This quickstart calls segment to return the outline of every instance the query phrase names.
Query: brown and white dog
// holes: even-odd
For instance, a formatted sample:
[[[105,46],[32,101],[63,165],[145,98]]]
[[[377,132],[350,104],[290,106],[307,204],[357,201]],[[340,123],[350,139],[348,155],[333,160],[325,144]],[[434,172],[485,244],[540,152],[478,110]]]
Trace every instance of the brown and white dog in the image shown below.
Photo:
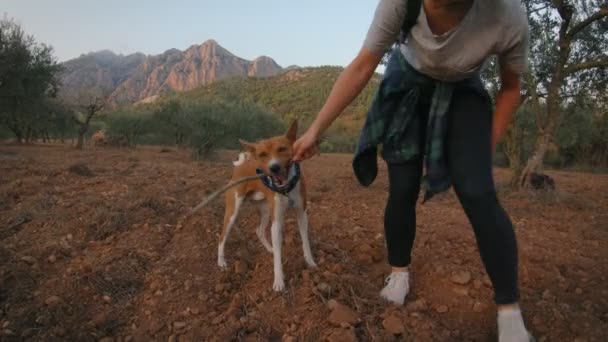
[[[259,210],[261,218],[256,234],[264,247],[273,254],[274,268],[274,277],[273,290],[282,291],[285,287],[281,250],[284,223],[286,210],[291,206],[296,209],[298,229],[301,237],[304,257],[309,267],[316,267],[311,250],[308,232],[308,223],[305,185],[301,173],[299,179],[291,191],[284,195],[274,191],[264,185],[260,179],[253,180],[242,183],[228,190],[225,195],[225,212],[223,229],[220,238],[218,249],[218,264],[221,268],[227,266],[224,253],[225,244],[228,236],[235,223],[239,211],[243,203],[248,200],[256,204]],[[239,154],[239,159],[233,163],[234,167],[232,181],[245,177],[256,175],[256,170],[261,170],[272,179],[274,183],[280,186],[290,181],[292,162],[292,146],[297,136],[297,121],[293,121],[285,135],[274,137],[254,143],[240,141],[245,152]],[[272,217],[271,234],[272,245],[267,239],[266,229]]]

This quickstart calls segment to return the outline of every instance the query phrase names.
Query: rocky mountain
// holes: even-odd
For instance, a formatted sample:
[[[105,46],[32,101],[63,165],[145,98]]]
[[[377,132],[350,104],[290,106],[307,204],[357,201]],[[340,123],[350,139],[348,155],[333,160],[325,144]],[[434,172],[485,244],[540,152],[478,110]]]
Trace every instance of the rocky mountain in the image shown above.
[[[87,54],[63,63],[65,69],[62,74],[62,83],[61,96],[70,101],[76,101],[87,94],[103,92],[109,96],[111,104],[120,105],[149,101],[166,92],[178,92],[190,90],[209,84],[217,80],[238,76],[269,77],[280,73],[284,70],[270,57],[263,56],[251,61],[235,56],[212,39],[200,45],[193,45],[184,51],[170,49],[159,55],[149,56],[139,53],[123,56],[106,50]]]

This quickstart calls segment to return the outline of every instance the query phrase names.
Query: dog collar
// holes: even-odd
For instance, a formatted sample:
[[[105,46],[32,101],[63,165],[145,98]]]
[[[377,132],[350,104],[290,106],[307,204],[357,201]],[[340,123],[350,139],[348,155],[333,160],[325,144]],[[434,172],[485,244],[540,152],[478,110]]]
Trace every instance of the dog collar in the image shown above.
[[[287,176],[288,180],[286,184],[282,186],[276,185],[270,176],[265,176],[260,178],[263,184],[272,191],[280,194],[286,196],[294,189],[298,182],[300,177],[300,167],[298,163],[293,163],[289,171]],[[256,169],[256,174],[260,175],[265,174],[263,170],[259,169]]]

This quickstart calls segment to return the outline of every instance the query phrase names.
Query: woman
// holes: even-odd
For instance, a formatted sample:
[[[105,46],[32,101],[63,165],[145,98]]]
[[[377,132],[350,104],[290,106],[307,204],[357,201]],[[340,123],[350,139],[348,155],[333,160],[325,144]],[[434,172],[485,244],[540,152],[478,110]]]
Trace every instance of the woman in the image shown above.
[[[425,200],[452,185],[473,227],[482,259],[493,285],[498,312],[499,341],[527,341],[531,338],[526,330],[518,304],[518,269],[517,244],[511,221],[497,200],[492,175],[491,156],[520,102],[520,77],[527,65],[528,26],[526,14],[518,0],[423,0],[416,22],[390,58],[386,71],[360,137],[353,163],[355,173],[362,184],[368,185],[374,180],[377,171],[376,158],[377,146],[382,144],[382,156],[387,164],[389,176],[389,195],[385,212],[385,232],[389,261],[392,271],[380,296],[393,303],[402,305],[410,288],[408,271],[416,226],[415,206],[422,179],[426,193]],[[318,139],[344,109],[360,92],[370,79],[386,51],[397,39],[408,8],[407,0],[380,0],[362,48],[357,56],[338,78],[325,104],[308,130],[294,145],[296,160],[306,160],[316,154]],[[494,109],[478,75],[485,61],[491,55],[498,55],[500,67],[501,87]]]

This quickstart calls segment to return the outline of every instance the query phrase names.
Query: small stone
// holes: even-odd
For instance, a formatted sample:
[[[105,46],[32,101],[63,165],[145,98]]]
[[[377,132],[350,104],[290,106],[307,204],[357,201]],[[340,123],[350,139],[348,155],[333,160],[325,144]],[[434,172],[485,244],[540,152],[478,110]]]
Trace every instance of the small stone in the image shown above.
[[[357,341],[357,337],[352,329],[334,329],[327,335],[326,340],[329,342],[353,342]]]
[[[73,240],[73,235],[71,234],[67,234],[66,239],[69,241]]]
[[[153,294],[156,296],[162,296],[163,294],[164,293],[160,290],[158,290]]]
[[[173,335],[170,335],[167,341],[168,342],[176,342],[177,340],[177,336],[175,334],[171,334]]]
[[[144,313],[146,316],[150,316],[152,314],[150,310],[145,310]]]
[[[173,327],[176,329],[182,329],[186,327],[186,323],[182,321],[177,321],[173,323]]]
[[[394,335],[399,335],[404,333],[405,332],[405,328],[403,324],[399,318],[392,315],[384,319],[382,323],[384,328],[389,332]]]
[[[452,282],[460,285],[464,285],[468,284],[471,280],[471,273],[467,271],[460,271],[452,275],[451,280]]]
[[[47,260],[48,260],[48,262],[52,264],[56,262],[57,259],[55,255],[50,255]]]
[[[200,314],[200,310],[196,308],[193,308],[189,311],[194,315],[198,315]]]
[[[45,300],[45,304],[48,306],[53,306],[58,304],[61,302],[61,298],[57,296],[50,296]]]
[[[323,294],[327,294],[326,295],[331,293],[331,286],[328,284],[324,282],[322,282],[317,285],[317,290]]]
[[[420,311],[425,310],[427,309],[427,305],[424,299],[421,298],[406,305],[406,309],[409,311]]]
[[[284,334],[282,337],[281,341],[284,342],[295,342],[295,338],[294,337],[287,334]]]
[[[62,327],[58,327],[54,332],[57,336],[62,337],[64,337],[66,334],[66,330]]]
[[[491,287],[492,285],[490,278],[486,275],[484,275],[482,280],[483,284],[487,287]]]
[[[348,307],[344,305],[340,304],[333,309],[328,319],[331,324],[339,327],[345,324],[351,326],[355,325],[358,321],[358,317],[357,313]]]
[[[34,257],[30,256],[24,256],[20,259],[30,265],[32,265],[36,263],[37,261]]]
[[[184,283],[185,290],[187,291],[191,288],[192,284],[192,281],[190,280],[186,280]]]
[[[103,301],[107,303],[110,303],[111,301],[111,297],[107,295],[104,295],[102,298]]]
[[[334,310],[336,308],[340,305],[335,299],[330,299],[327,303],[327,305],[330,310]]]
[[[358,247],[359,252],[364,253],[368,253],[372,251],[372,247],[368,244],[363,244]]]
[[[486,309],[486,305],[483,303],[479,301],[476,301],[473,306],[473,311],[478,313],[482,312]]]
[[[241,295],[240,294],[236,294],[233,298],[230,304],[226,313],[229,316],[234,316],[239,315],[243,304],[243,300]]]
[[[575,294],[579,295],[583,293],[583,290],[580,288],[576,288],[575,290]]]
[[[247,265],[243,262],[239,260],[237,260],[234,265],[234,270],[235,274],[245,274],[247,270]]]
[[[436,310],[439,313],[444,313],[448,312],[448,306],[444,305],[441,305],[437,307]]]
[[[468,288],[464,286],[456,286],[453,288],[453,292],[459,295],[464,296],[468,296],[469,292]]]
[[[306,283],[310,281],[310,271],[306,270],[303,270],[301,274],[302,274],[302,281]]]

